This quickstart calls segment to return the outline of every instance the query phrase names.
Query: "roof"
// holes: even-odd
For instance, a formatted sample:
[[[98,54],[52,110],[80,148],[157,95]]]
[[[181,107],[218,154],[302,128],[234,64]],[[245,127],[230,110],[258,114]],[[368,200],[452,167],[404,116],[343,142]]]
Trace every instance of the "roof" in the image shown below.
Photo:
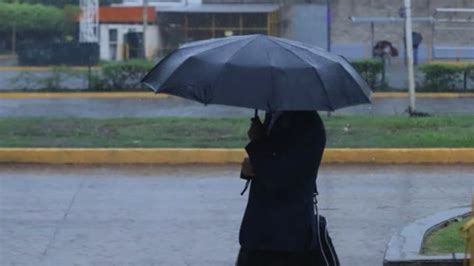
[[[157,12],[163,12],[186,13],[270,13],[278,10],[280,6],[277,4],[238,4],[232,3],[234,4],[192,4],[176,6],[162,7],[157,8]]]
[[[102,23],[143,23],[143,7],[99,7],[99,22]],[[147,7],[148,23],[155,23],[156,19],[156,13],[154,7]]]

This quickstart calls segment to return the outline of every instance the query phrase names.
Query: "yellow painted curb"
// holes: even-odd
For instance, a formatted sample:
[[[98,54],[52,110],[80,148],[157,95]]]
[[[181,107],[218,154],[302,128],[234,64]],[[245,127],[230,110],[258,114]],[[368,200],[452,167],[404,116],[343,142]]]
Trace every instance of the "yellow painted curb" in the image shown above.
[[[168,98],[173,96],[165,94],[156,94],[150,91],[151,92],[4,92],[0,93],[0,99],[37,99],[76,98],[106,98],[104,99],[113,98]]]
[[[156,94],[150,91],[151,92],[0,92],[0,99],[26,99],[49,98],[121,98],[168,98],[174,96],[163,94]],[[474,98],[474,93],[418,93],[415,95],[419,98]],[[388,92],[379,92],[371,94],[373,98],[407,98],[409,97],[408,93]]]
[[[219,164],[240,163],[246,155],[244,149],[184,149],[162,148],[101,148],[97,149],[79,148],[0,148],[0,163],[22,163],[73,164],[144,164],[148,163],[163,164],[181,164],[200,163]],[[474,148],[437,148],[415,149],[381,149],[326,149],[323,158],[323,163],[365,163],[388,164],[474,164]]]
[[[83,164],[97,163],[114,164],[131,163],[135,164],[140,163],[154,163],[175,164],[198,163],[215,163],[220,164],[240,162],[244,156],[244,150],[240,149],[162,149],[159,148],[155,149],[129,149],[115,148],[111,149],[103,148],[96,149],[78,148],[69,149],[55,148],[0,148],[0,163],[48,163],[53,164],[76,163]]]

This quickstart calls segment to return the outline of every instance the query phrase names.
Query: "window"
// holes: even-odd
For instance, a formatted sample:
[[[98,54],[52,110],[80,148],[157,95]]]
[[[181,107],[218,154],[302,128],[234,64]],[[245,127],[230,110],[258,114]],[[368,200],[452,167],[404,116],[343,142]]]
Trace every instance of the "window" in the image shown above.
[[[117,29],[109,29],[109,56],[110,60],[116,60],[117,58],[117,46],[118,34]]]
[[[115,42],[116,44],[117,40],[117,29],[109,29],[109,41],[110,43]]]

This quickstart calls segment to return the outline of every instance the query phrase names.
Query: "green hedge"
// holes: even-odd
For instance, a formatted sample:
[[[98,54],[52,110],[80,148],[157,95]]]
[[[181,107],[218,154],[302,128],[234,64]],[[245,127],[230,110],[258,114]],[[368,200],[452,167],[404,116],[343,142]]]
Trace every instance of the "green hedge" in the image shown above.
[[[102,69],[100,73],[96,73],[91,76],[91,83],[89,88],[92,90],[101,91],[127,91],[148,90],[144,85],[140,83],[141,78],[153,67],[153,63],[145,60],[129,60],[131,61],[117,62],[110,62],[102,64]]]
[[[28,71],[24,71],[9,80],[13,90],[23,90],[27,91],[31,90],[52,91],[67,91],[72,90],[66,86],[66,81],[72,79],[83,80],[83,84],[81,90],[104,91],[146,91],[150,89],[140,83],[142,78],[153,66],[152,62],[144,60],[131,60],[123,62],[108,62],[102,63],[100,68],[94,68],[89,71],[85,69],[75,69],[68,66],[53,66],[49,72],[45,75],[41,75]]]
[[[457,65],[446,63],[428,63],[430,64],[425,64],[419,67],[419,69],[424,75],[424,81],[419,90],[426,91],[432,91],[436,92],[445,91],[456,91],[463,90],[465,91],[469,89],[468,82],[470,80],[474,81],[474,64],[469,64]]]
[[[50,71],[45,74],[39,75],[36,73],[29,71],[21,71],[20,73],[9,80],[12,90],[30,91],[32,90],[47,91],[51,92],[60,91],[71,91],[65,85],[66,81],[73,79],[82,79],[84,76],[84,71],[74,69],[69,66],[59,65],[57,66],[53,66]]]
[[[58,31],[64,27],[65,19],[65,15],[63,10],[55,7],[38,4],[16,3],[7,3],[0,0],[0,32],[10,32],[14,27],[17,32],[38,31],[42,32],[47,31]]]
[[[384,66],[381,60],[368,59],[366,60],[358,60],[351,62],[352,65],[358,72],[366,81],[372,89],[376,90],[377,88],[381,88],[384,84],[383,80],[383,76]]]

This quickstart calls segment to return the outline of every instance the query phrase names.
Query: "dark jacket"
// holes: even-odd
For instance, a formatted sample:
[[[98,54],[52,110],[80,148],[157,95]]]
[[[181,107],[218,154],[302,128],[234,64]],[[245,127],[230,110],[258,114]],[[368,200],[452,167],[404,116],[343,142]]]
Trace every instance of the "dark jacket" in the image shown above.
[[[324,127],[318,114],[314,112],[291,111],[283,113],[272,127],[269,133],[263,140],[250,143],[245,147],[256,176],[252,179],[247,207],[241,226],[239,239],[242,248],[260,250],[291,251],[301,251],[310,249],[314,243],[312,235],[312,226],[315,222],[313,210],[312,195],[316,188],[315,181],[326,141]]]

